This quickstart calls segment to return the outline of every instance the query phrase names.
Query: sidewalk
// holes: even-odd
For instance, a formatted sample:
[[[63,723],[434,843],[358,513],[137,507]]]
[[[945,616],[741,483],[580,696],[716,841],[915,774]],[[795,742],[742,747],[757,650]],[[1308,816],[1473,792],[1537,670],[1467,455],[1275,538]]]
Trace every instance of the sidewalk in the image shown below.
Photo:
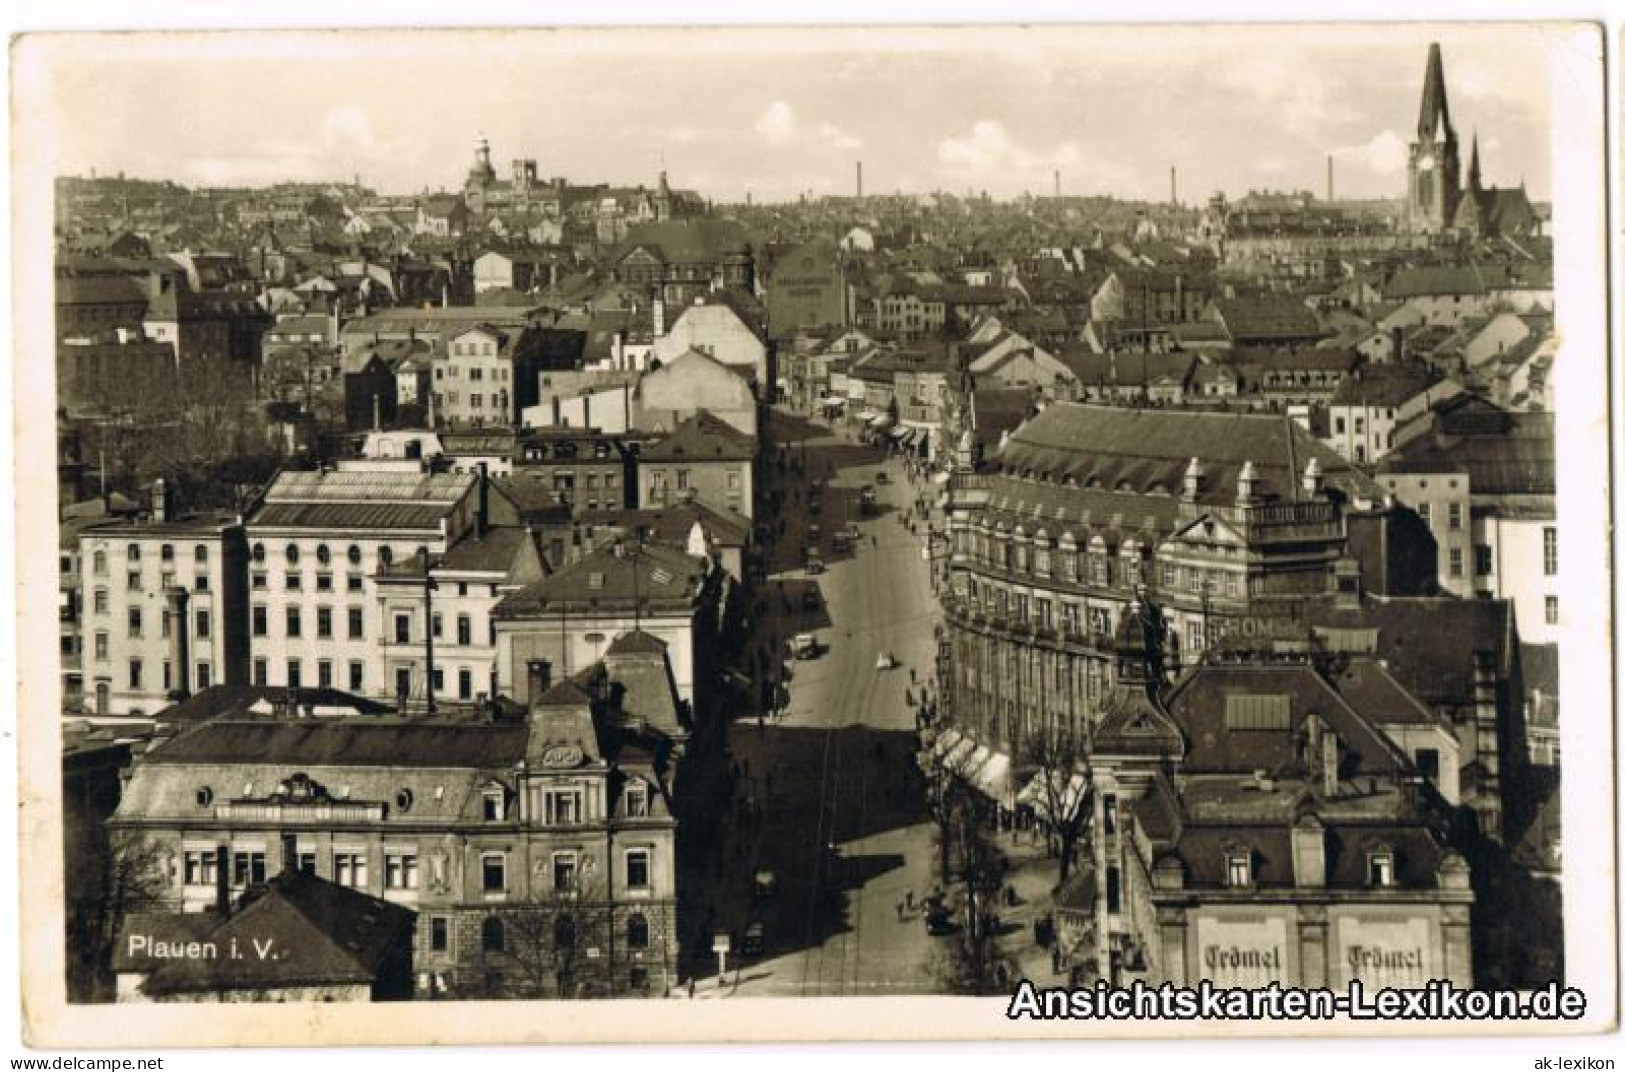
[[[1059,858],[1048,856],[1041,836],[1035,838],[1031,831],[1016,832],[1006,831],[995,835],[995,842],[1008,858],[1012,867],[1005,882],[1014,888],[1019,902],[1016,906],[1001,905],[998,911],[1001,922],[1017,926],[999,939],[1000,949],[1015,962],[1018,976],[1041,986],[1065,982],[1067,974],[1054,972],[1050,950],[1037,944],[1034,932],[1034,922],[1053,911],[1053,890],[1059,879]]]

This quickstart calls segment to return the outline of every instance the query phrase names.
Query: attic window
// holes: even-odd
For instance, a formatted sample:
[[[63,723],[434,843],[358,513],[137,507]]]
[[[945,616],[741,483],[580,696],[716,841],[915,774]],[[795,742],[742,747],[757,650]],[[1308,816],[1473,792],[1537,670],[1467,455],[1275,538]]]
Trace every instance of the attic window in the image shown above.
[[[1226,731],[1263,731],[1284,732],[1290,729],[1291,720],[1290,697],[1283,695],[1231,694],[1226,697],[1225,724]]]
[[[604,582],[605,578],[603,572],[590,572],[587,576],[587,586],[589,590],[601,590],[604,586]]]
[[[1244,846],[1235,846],[1225,850],[1225,885],[1230,888],[1247,888],[1252,886],[1254,881],[1253,870],[1253,858],[1251,850]]]
[[[414,801],[414,795],[410,789],[401,789],[395,796],[395,806],[398,811],[404,813],[410,811]]]
[[[213,802],[213,791],[211,787],[207,786],[203,786],[197,789],[195,796],[196,802],[199,807],[207,807]]]
[[[1373,850],[1367,854],[1367,871],[1369,884],[1373,887],[1384,888],[1396,885],[1396,875],[1394,855],[1391,849],[1384,847]]]

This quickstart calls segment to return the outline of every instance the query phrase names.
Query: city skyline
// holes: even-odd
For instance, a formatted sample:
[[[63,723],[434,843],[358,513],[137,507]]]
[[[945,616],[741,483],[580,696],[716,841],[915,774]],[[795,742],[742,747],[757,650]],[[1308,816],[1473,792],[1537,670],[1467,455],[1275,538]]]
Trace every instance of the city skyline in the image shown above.
[[[667,170],[674,184],[725,202],[851,194],[856,162],[863,161],[865,193],[985,192],[998,199],[1053,193],[1056,171],[1064,194],[1167,202],[1174,167],[1181,203],[1198,205],[1214,190],[1325,190],[1327,156],[1335,160],[1337,197],[1400,198],[1428,41],[1441,37],[1453,116],[1465,142],[1478,134],[1488,182],[1549,196],[1545,71],[1510,30],[1352,27],[1333,45],[1315,29],[1271,27],[1275,53],[1261,61],[1210,31],[1160,27],[1147,46],[1143,31],[1119,28],[951,31],[823,31],[789,40],[779,31],[740,31],[694,39],[675,31],[447,35],[361,32],[351,37],[290,34],[228,39],[208,34],[144,40],[117,50],[94,44],[98,59],[52,84],[58,174],[122,173],[194,186],[253,186],[285,181],[360,181],[386,194],[460,189],[477,137],[489,139],[494,162],[533,157],[544,176],[636,186]],[[399,106],[408,86],[443,87]],[[181,113],[159,103],[188,96],[197,100]],[[623,83],[613,73],[630,63],[639,75]],[[478,78],[468,78],[470,50],[479,52]],[[682,102],[655,116],[647,102]],[[601,137],[609,123],[623,131],[614,141]]]

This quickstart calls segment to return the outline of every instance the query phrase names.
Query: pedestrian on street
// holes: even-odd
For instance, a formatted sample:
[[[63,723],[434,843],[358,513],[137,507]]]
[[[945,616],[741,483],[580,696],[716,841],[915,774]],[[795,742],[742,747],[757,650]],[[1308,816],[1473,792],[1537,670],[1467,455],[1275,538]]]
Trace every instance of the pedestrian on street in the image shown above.
[[[911,886],[906,892],[905,898],[906,906],[911,913],[915,907],[915,895]]]
[[[896,905],[897,918],[900,923],[904,920],[904,902],[900,899]]]

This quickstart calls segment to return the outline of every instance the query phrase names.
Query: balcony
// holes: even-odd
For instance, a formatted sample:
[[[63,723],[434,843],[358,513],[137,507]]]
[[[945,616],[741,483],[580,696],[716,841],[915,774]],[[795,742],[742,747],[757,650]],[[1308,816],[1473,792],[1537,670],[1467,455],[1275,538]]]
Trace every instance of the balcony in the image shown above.
[[[318,800],[309,802],[233,801],[218,805],[215,810],[216,818],[224,821],[247,822],[262,822],[274,824],[305,823],[330,823],[379,822],[383,820],[385,809],[383,802],[343,801]]]

